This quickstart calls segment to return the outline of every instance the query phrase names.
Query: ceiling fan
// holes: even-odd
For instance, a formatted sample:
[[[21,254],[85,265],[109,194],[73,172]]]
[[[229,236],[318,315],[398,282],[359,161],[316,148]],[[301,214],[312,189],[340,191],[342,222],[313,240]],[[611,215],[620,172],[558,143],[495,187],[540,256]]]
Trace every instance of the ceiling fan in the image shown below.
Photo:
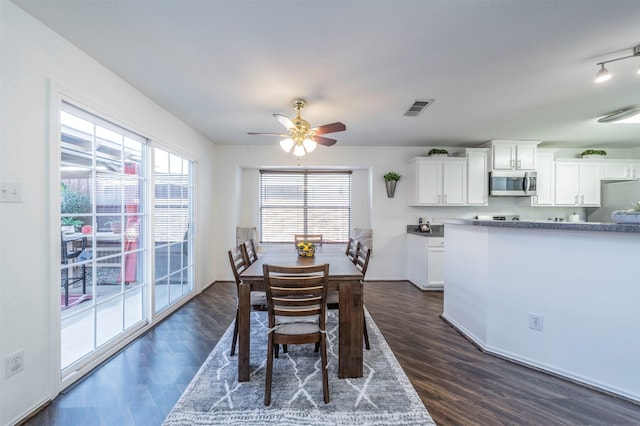
[[[287,117],[280,114],[273,114],[274,117],[288,130],[289,134],[279,133],[263,133],[249,132],[248,135],[258,135],[277,136],[285,138],[280,143],[282,149],[289,153],[293,147],[293,154],[299,157],[311,152],[316,148],[317,144],[328,146],[333,146],[338,140],[325,137],[320,135],[342,131],[346,131],[346,126],[340,122],[336,122],[313,128],[310,127],[309,123],[300,117],[300,110],[306,106],[306,101],[303,99],[296,99],[291,102],[297,112],[297,116],[292,120]]]

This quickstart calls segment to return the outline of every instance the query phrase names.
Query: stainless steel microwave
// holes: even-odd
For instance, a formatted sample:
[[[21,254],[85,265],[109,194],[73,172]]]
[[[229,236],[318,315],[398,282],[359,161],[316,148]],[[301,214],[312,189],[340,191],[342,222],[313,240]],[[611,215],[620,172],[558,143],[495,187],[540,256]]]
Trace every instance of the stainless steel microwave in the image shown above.
[[[536,195],[537,172],[533,171],[491,171],[489,178],[489,194],[492,196],[532,196]]]

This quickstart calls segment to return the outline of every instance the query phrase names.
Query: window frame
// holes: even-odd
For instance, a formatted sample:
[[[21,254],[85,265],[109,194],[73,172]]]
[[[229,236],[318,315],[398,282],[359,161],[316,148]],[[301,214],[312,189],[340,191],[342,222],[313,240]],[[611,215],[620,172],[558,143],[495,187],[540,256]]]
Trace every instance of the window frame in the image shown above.
[[[313,170],[264,169],[259,171],[259,202],[260,244],[277,244],[293,242],[293,234],[324,234],[323,243],[345,244],[349,239],[352,220],[352,170]],[[294,180],[302,176],[303,181],[299,183],[277,189],[277,177]],[[284,230],[284,224],[277,225],[277,218],[266,216],[270,210],[280,210],[280,221],[285,220],[284,217],[293,218],[286,224],[287,230]],[[324,178],[328,179],[324,183],[321,179],[317,182],[329,185],[329,189],[310,190],[310,186],[314,178]],[[333,230],[323,227],[325,220],[313,218],[314,213],[329,217],[328,221],[336,225]],[[347,181],[331,182],[330,176],[339,176]],[[270,200],[277,191],[281,199],[280,203]],[[327,204],[317,204],[318,200]]]

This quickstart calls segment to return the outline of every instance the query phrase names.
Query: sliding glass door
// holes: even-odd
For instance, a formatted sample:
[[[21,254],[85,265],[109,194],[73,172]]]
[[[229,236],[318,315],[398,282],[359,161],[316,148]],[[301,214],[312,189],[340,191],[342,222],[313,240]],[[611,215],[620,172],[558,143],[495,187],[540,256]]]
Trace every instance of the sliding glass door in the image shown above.
[[[61,281],[61,367],[63,371],[108,344],[117,342],[126,331],[146,323],[146,298],[144,229],[146,224],[144,167],[147,140],[141,136],[63,101],[60,119],[61,221],[60,243],[61,251],[60,273]]]

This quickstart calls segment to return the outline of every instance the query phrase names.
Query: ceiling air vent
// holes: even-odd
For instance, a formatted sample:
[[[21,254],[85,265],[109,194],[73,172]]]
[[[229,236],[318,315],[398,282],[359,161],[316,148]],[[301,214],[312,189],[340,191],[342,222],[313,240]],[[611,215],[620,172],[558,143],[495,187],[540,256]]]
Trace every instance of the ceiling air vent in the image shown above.
[[[411,106],[404,114],[405,115],[403,116],[414,117],[418,115],[425,109],[434,102],[434,99],[429,99],[427,100],[416,100]]]

